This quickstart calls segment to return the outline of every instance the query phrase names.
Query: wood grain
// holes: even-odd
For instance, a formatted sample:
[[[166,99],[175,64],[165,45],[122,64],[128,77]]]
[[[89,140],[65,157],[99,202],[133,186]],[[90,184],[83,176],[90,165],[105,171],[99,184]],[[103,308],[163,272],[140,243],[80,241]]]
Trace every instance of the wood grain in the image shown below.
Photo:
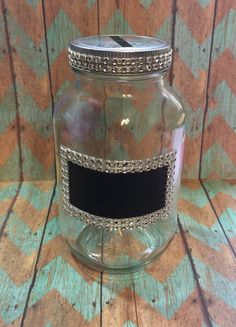
[[[1,151],[0,168],[0,181],[12,181],[20,180],[21,173],[20,162],[21,156],[19,142],[19,119],[17,111],[17,106],[15,94],[14,69],[9,37],[9,29],[7,23],[7,14],[5,6],[5,2],[1,2],[0,9],[0,68],[2,79],[1,78],[0,97],[0,109],[1,113],[0,130],[0,145]]]
[[[212,52],[209,70],[209,83],[207,93],[207,104],[204,123],[205,129],[203,137],[202,159],[201,168],[201,178],[222,178],[235,179],[236,151],[235,144],[236,140],[235,123],[235,117],[234,110],[236,102],[235,74],[236,62],[235,56],[236,54],[235,46],[236,40],[236,19],[235,2],[231,0],[227,1],[217,0],[215,23],[213,35]]]
[[[151,267],[139,272],[123,276],[103,274],[102,279],[100,274],[87,269],[75,259],[61,237],[57,222],[58,210],[56,198],[52,199],[46,230],[43,229],[52,191],[52,182],[23,183],[18,197],[8,221],[0,243],[0,258],[1,298],[5,298],[1,305],[1,319],[0,326],[19,326],[23,318],[24,326],[31,326],[34,320],[34,326],[44,326],[50,323],[53,326],[75,325],[84,326],[147,326],[147,322],[154,325],[157,320],[163,326],[189,326],[189,319],[193,319],[195,326],[209,325],[206,317],[210,317],[210,321],[220,326],[234,327],[235,312],[234,293],[236,274],[234,257],[222,230],[203,189],[198,181],[187,182],[183,183],[180,206],[180,219],[184,240],[178,232],[167,249]],[[229,200],[235,196],[235,184],[231,182],[214,184],[213,188],[217,193],[212,192],[208,184],[209,195],[218,213],[233,206],[234,202]],[[11,193],[11,184],[1,186],[6,189],[1,198],[3,202]],[[22,319],[28,295],[27,309]],[[40,258],[36,259],[40,244]],[[229,227],[222,219],[223,228]],[[231,223],[227,218],[226,222]]]
[[[10,49],[14,67],[15,89],[15,95],[17,98],[17,105],[19,113],[20,135],[20,140],[22,152],[22,159],[23,175],[24,179],[42,179],[52,178],[54,170],[54,161],[52,137],[51,118],[51,102],[47,63],[47,55],[44,34],[44,29],[43,16],[41,2],[38,2],[37,6],[29,6],[24,0],[16,1],[4,1],[7,13],[7,24],[8,28]],[[45,159],[47,163],[45,166]]]
[[[47,34],[48,54],[49,61],[53,96],[55,103],[65,89],[69,82],[74,81],[76,76],[71,70],[68,64],[68,56],[67,52],[68,46],[72,40],[83,36],[94,35],[98,34],[98,12],[97,1],[94,1],[89,7],[87,0],[75,1],[54,0],[45,2],[45,14]]]
[[[104,293],[109,289],[108,300],[103,294],[103,303],[105,302],[105,306],[102,313],[102,321],[104,326],[116,326],[122,327],[125,321],[130,321],[136,326],[146,326],[148,321],[149,326],[154,326],[157,320],[161,326],[187,326],[191,310],[191,316],[196,318],[196,326],[202,326],[204,319],[200,301],[184,245],[179,234],[176,235],[169,246],[156,262],[150,267],[138,272],[123,276],[110,276],[103,273],[103,281],[102,288]],[[181,283],[183,270],[187,279],[185,284]],[[185,285],[189,285],[186,289]]]
[[[131,1],[119,0],[49,0],[2,0],[0,15],[0,69],[1,73],[0,98],[0,150],[0,190],[0,326],[58,327],[71,326],[101,327],[198,326],[234,327],[236,319],[236,270],[235,179],[236,154],[235,149],[235,94],[235,62],[236,8],[234,0],[189,0],[135,0]],[[201,183],[197,180],[183,181],[180,203],[180,230],[166,250],[151,267],[128,276],[113,276],[93,272],[78,262],[70,252],[61,236],[58,224],[58,209],[57,198],[53,194],[54,178],[54,160],[52,126],[52,112],[54,105],[70,82],[76,78],[67,64],[67,46],[72,39],[82,36],[102,33],[107,34],[125,33],[153,35],[171,42],[175,50],[171,79],[175,90],[183,100],[187,109],[186,142],[184,177],[198,178],[200,167],[200,177],[209,179]],[[144,97],[133,103],[138,113],[142,113],[153,97]],[[89,149],[97,144],[88,144]]]
[[[4,78],[0,90],[0,105],[4,113],[0,126],[0,144],[5,154],[0,158],[1,179],[18,180],[21,172],[13,168],[23,161],[24,180],[49,179],[54,177],[54,163],[51,115],[53,106],[70,82],[74,80],[75,76],[68,67],[67,58],[67,46],[71,40],[80,36],[101,33],[113,34],[120,33],[153,35],[171,42],[175,50],[171,80],[176,91],[183,100],[188,111],[186,128],[187,136],[183,177],[188,178],[197,178],[201,166],[201,177],[214,177],[234,178],[235,166],[235,151],[234,147],[235,133],[234,129],[236,118],[233,109],[235,105],[235,88],[233,82],[235,78],[235,20],[236,16],[234,2],[221,0],[208,2],[195,0],[187,1],[169,0],[164,2],[159,0],[134,0],[130,2],[122,0],[102,1],[87,0],[79,1],[44,1],[10,0],[4,2],[6,10],[0,21],[2,27],[0,35],[1,48],[0,65]],[[5,40],[9,40],[9,48],[12,54],[12,63],[8,57]],[[16,117],[17,107],[19,118]]]
[[[25,205],[25,201],[36,208],[39,214],[42,209],[50,207],[49,206],[53,188],[51,186],[48,192],[48,185],[52,186],[55,182],[48,182],[42,181],[40,186],[43,190],[42,191],[32,183],[30,184],[26,182],[21,186],[19,194],[13,207],[0,241],[0,260],[1,264],[0,271],[0,295],[1,299],[0,306],[1,317],[5,324],[9,324],[22,316],[27,300],[28,293],[33,277],[37,255],[43,233],[46,216],[45,214],[40,223],[37,215],[32,215]],[[31,216],[31,222],[34,226],[34,231],[27,225],[28,216]],[[24,215],[18,216],[19,211],[24,213]],[[22,207],[27,210],[24,211]]]
[[[200,164],[201,142],[203,130],[203,119],[206,108],[206,94],[208,79],[208,73],[209,61],[211,53],[212,29],[214,18],[214,9],[215,1],[210,1],[208,5],[203,6],[196,0],[187,1],[189,0],[180,1],[176,0],[176,15],[174,31],[174,44],[173,75],[172,83],[174,88],[184,102],[187,113],[186,120],[185,162],[183,170],[183,177],[186,178],[198,177]]]
[[[236,261],[228,242],[215,214],[208,200],[204,190],[199,182],[198,189],[195,182],[194,189],[189,182],[187,187],[183,187],[182,196],[187,197],[189,202],[205,209],[207,213],[205,216],[205,222],[202,218],[201,222],[195,218],[199,214],[193,205],[191,215],[186,214],[184,206],[180,206],[180,221],[183,231],[183,236],[190,253],[192,262],[194,266],[196,276],[201,289],[203,300],[210,315],[210,322],[223,327],[228,326],[233,327],[235,323],[235,291],[236,269]],[[208,220],[212,221],[210,227]]]
[[[231,246],[235,256],[236,256],[236,223],[235,219],[236,211],[236,180],[231,180],[217,181],[211,180],[209,181],[204,181],[204,186],[208,196],[214,208],[215,212],[227,238]]]

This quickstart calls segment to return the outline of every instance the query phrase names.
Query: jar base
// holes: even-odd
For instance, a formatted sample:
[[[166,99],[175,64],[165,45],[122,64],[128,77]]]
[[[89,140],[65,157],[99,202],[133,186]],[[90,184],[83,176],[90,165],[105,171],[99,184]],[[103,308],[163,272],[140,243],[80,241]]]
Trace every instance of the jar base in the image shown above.
[[[128,267],[123,267],[115,268],[107,266],[104,264],[99,262],[92,259],[87,256],[85,256],[72,246],[72,244],[66,240],[67,244],[69,245],[70,249],[73,254],[79,261],[90,269],[101,272],[103,272],[111,274],[117,274],[117,275],[137,272],[149,266],[150,266],[158,260],[158,259],[170,244],[175,234],[174,234],[170,240],[164,245],[160,248],[157,254],[155,251],[155,255],[151,256],[147,258],[141,262],[137,263],[133,262],[133,265],[127,266]]]

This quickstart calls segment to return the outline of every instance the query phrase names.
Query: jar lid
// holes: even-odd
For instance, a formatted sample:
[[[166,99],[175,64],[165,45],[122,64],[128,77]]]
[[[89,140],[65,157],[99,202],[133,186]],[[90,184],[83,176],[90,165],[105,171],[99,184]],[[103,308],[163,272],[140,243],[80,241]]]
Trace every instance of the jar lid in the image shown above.
[[[169,43],[160,40],[153,37],[130,35],[100,35],[81,38],[72,41],[69,47],[69,62],[72,68],[79,70],[103,73],[126,75],[133,74],[160,72],[165,72],[170,68],[172,59],[172,50]]]

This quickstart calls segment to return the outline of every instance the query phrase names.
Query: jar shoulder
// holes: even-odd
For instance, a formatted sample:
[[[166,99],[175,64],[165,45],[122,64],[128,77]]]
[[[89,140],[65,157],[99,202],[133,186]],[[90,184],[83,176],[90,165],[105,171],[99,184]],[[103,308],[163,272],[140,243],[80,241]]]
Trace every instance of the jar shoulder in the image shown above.
[[[165,83],[155,83],[133,82],[85,81],[76,81],[66,90],[57,103],[54,113],[54,119],[64,119],[71,120],[75,119],[95,120],[98,124],[100,119],[104,119],[105,114],[108,121],[113,121],[117,119],[127,119],[135,125],[141,120],[144,123],[157,123],[165,120],[166,128],[174,128],[184,123],[185,117],[185,112],[183,104],[172,88]]]

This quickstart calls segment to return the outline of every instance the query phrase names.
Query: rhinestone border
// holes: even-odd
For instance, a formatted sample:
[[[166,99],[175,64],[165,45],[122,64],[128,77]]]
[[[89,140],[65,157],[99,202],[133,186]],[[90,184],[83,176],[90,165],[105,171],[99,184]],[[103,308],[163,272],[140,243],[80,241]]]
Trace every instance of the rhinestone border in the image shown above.
[[[176,156],[176,151],[174,150],[165,154],[149,159],[124,161],[120,161],[114,160],[114,161],[97,158],[80,153],[61,145],[60,148],[61,170],[62,176],[62,185],[63,205],[64,209],[68,214],[81,219],[84,222],[100,228],[113,229],[130,229],[143,226],[155,222],[160,219],[167,219],[172,209],[174,176]],[[94,215],[86,212],[70,204],[69,191],[68,160],[83,167],[102,172],[113,173],[131,173],[147,171],[165,166],[167,166],[167,180],[165,205],[163,208],[151,213],[145,215],[134,217],[116,219]]]
[[[106,54],[107,53],[92,54],[89,52],[87,53],[85,49],[81,49],[76,51],[69,47],[68,50],[69,63],[72,68],[85,71],[115,74],[134,74],[147,73],[161,71],[165,71],[169,69],[171,65],[172,59],[172,49],[153,51],[148,54],[137,53],[136,56],[132,53],[120,53],[122,54],[114,53],[115,54],[110,53]]]

